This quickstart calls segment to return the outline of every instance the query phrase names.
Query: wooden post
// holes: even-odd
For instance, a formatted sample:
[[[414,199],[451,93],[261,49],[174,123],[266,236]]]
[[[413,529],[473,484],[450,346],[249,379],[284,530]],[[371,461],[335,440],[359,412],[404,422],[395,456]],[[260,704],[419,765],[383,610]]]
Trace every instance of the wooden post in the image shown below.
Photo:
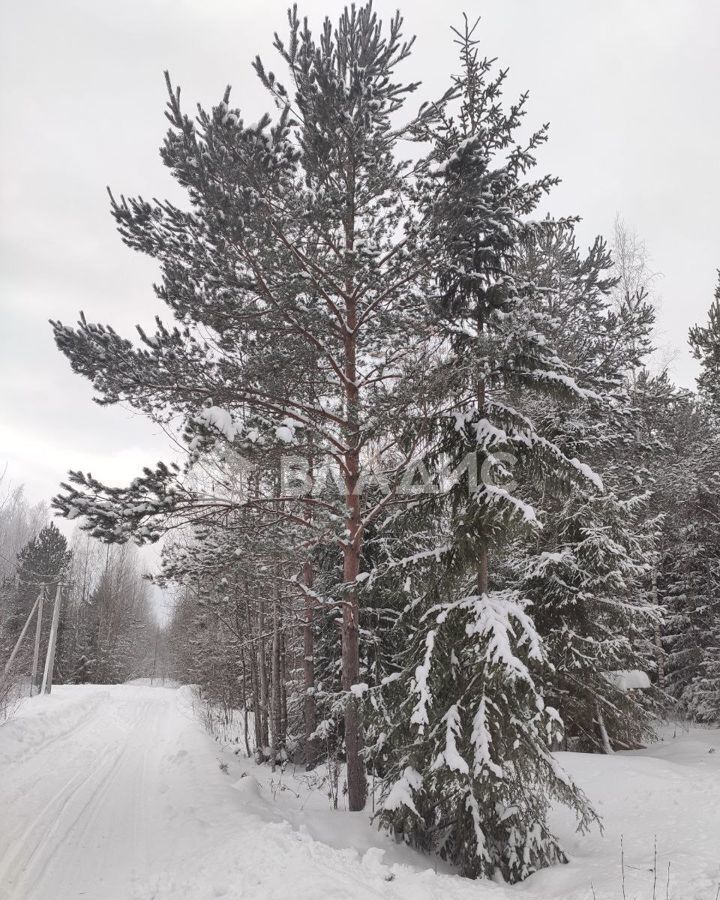
[[[11,654],[4,667],[4,675],[7,675],[10,670],[11,666],[24,638],[39,602],[40,598],[38,597],[35,602],[19,636]]]
[[[45,590],[43,586],[38,599],[38,613],[37,617],[34,650],[31,678],[30,691],[30,696],[32,696],[37,682],[37,678],[42,624],[43,614],[44,594]]]
[[[59,581],[56,590],[51,627],[43,677],[42,687],[41,689],[43,693],[50,694],[52,687],[56,645],[62,595],[61,594],[61,585]]]

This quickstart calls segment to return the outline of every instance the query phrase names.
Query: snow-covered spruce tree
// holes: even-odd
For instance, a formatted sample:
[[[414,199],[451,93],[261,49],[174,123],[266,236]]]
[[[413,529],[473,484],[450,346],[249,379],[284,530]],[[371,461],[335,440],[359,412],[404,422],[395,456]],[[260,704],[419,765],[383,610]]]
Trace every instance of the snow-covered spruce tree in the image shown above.
[[[614,298],[613,262],[603,242],[597,238],[585,256],[580,253],[570,224],[544,228],[533,243],[526,243],[518,269],[539,286],[542,307],[548,311],[546,337],[572,366],[574,377],[606,400],[580,406],[559,402],[531,403],[532,417],[539,430],[570,456],[581,456],[602,476],[605,491],[592,493],[572,492],[565,497],[544,491],[532,494],[533,505],[544,514],[545,526],[512,561],[524,595],[533,602],[534,618],[552,664],[544,688],[547,700],[559,709],[571,746],[587,749],[635,746],[651,734],[652,715],[645,694],[626,691],[616,672],[648,668],[646,649],[652,645],[656,614],[648,601],[656,528],[649,514],[648,478],[638,457],[643,448],[627,379],[651,348],[649,335],[655,317],[643,291]]]
[[[666,681],[668,689],[680,702],[688,714],[697,721],[720,722],[720,562],[720,468],[717,463],[720,452],[720,441],[716,436],[698,444],[686,460],[687,467],[694,467],[692,488],[682,496],[671,519],[676,531],[666,537],[660,587],[667,610],[664,640],[668,655]]]
[[[621,500],[612,493],[608,495],[573,496],[559,510],[552,529],[539,535],[534,556],[524,563],[523,592],[533,603],[535,621],[552,664],[544,685],[547,700],[557,706],[565,724],[567,745],[576,749],[608,751],[635,748],[652,735],[653,713],[645,695],[628,690],[621,673],[647,669],[647,650],[651,642],[653,613],[645,585],[652,551],[644,518],[644,505],[637,499]]]
[[[675,576],[671,574],[676,559],[683,559],[689,549],[682,544],[681,535],[687,511],[681,511],[683,502],[695,490],[695,473],[690,463],[701,430],[695,394],[674,385],[665,371],[653,377],[647,370],[641,370],[634,377],[630,388],[636,439],[633,453],[628,458],[640,478],[647,479],[651,487],[650,508],[655,528],[654,551],[650,576],[650,597],[654,605],[660,609],[662,616],[655,629],[653,644],[655,678],[658,688],[664,691],[669,687],[667,678],[668,658],[667,634],[672,631],[671,595]],[[671,693],[666,693],[665,700],[672,700]]]
[[[718,719],[717,689],[718,581],[720,566],[720,512],[717,507],[718,440],[712,389],[713,315],[706,326],[690,329],[691,344],[701,363],[700,396],[674,386],[665,372],[655,378],[641,372],[633,386],[633,401],[638,412],[637,427],[647,446],[644,464],[651,474],[653,485],[652,505],[659,518],[658,560],[654,591],[657,601],[663,608],[665,619],[661,636],[663,652],[659,657],[658,680],[692,717],[707,720]]]
[[[660,589],[669,611],[664,643],[668,651],[667,686],[692,717],[701,721],[719,721],[720,716],[720,404],[720,293],[719,288],[710,310],[707,326],[695,326],[690,332],[691,348],[702,366],[698,381],[699,404],[688,400],[683,416],[671,423],[682,453],[668,473],[672,480],[672,508],[668,509]]]
[[[529,218],[553,180],[527,181],[534,150],[545,138],[545,128],[520,145],[517,135],[524,113],[525,98],[506,112],[500,102],[504,71],[495,77],[490,61],[480,59],[471,27],[458,33],[463,69],[456,83],[461,106],[455,118],[448,114],[433,133],[437,164],[428,174],[439,265],[435,326],[442,343],[436,375],[446,401],[446,414],[435,418],[435,441],[425,461],[444,485],[435,496],[421,497],[408,516],[434,517],[432,537],[402,564],[396,558],[388,569],[393,579],[404,567],[406,604],[399,621],[407,640],[396,654],[395,668],[370,696],[377,715],[371,758],[385,781],[379,821],[414,845],[438,852],[470,877],[499,875],[513,882],[566,857],[545,821],[553,797],[575,809],[584,828],[594,817],[584,797],[561,770],[550,750],[563,728],[557,712],[544,703],[540,680],[548,663],[524,596],[493,575],[489,554],[499,555],[515,532],[540,527],[533,508],[526,500],[534,483],[553,491],[601,491],[599,480],[591,469],[540,434],[523,410],[532,395],[561,396],[580,404],[600,399],[580,386],[543,335],[546,314],[538,302],[538,285],[516,273],[522,243],[540,227]],[[466,472],[464,477],[443,478],[444,471]],[[382,581],[382,569],[371,580]]]
[[[634,402],[638,413],[638,427],[649,449],[645,464],[651,473],[653,484],[652,504],[658,515],[658,561],[653,594],[665,613],[661,637],[663,653],[659,657],[658,682],[694,717],[708,719],[717,718],[717,709],[712,712],[712,680],[704,684],[701,697],[697,689],[707,672],[713,672],[717,658],[717,587],[720,568],[720,511],[717,506],[718,437],[707,411],[692,391],[675,387],[665,372],[655,378],[641,372],[633,387]]]
[[[697,380],[698,390],[708,410],[716,419],[720,422],[720,270],[714,300],[709,311],[707,324],[703,326],[694,326],[690,331],[689,338],[692,351],[694,356],[700,363],[701,370]]]

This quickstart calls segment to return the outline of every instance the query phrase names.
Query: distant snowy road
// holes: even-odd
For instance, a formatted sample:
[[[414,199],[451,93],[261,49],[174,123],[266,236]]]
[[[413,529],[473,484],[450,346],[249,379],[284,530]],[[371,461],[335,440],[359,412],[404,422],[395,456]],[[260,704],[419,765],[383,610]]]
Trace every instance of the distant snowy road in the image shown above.
[[[323,790],[310,791],[304,774],[272,773],[213,743],[194,713],[189,689],[130,686],[59,687],[49,696],[26,702],[15,718],[0,727],[0,900],[288,900],[532,900],[616,900],[622,896],[618,841],[624,837],[627,897],[652,898],[654,842],[657,837],[658,897],[665,897],[667,863],[671,863],[671,900],[714,900],[720,877],[720,730],[695,729],[640,752],[603,756],[560,754],[560,759],[587,792],[605,821],[605,834],[576,835],[566,813],[558,813],[553,824],[571,856],[571,863],[540,872],[513,888],[435,873],[432,861],[395,844],[369,825],[367,814],[332,811]]]

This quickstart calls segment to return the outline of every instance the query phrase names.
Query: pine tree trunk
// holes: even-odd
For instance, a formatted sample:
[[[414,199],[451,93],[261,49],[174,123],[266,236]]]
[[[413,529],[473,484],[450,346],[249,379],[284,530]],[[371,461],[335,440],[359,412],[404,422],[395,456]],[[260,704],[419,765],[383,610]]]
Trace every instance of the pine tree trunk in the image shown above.
[[[344,545],[344,585],[342,625],[342,687],[347,694],[345,712],[345,741],[347,764],[348,803],[350,811],[359,811],[365,807],[367,789],[364,764],[362,758],[362,737],[357,699],[350,691],[359,680],[359,607],[357,589],[354,585],[359,572],[363,535],[360,497],[357,491],[360,473],[360,392],[357,382],[358,314],[354,280],[350,277],[345,280],[345,293],[346,329],[344,339],[344,385],[346,404],[346,434],[347,450],[344,454],[346,502],[346,541]],[[347,211],[344,226],[346,251],[353,252],[355,243],[355,205],[356,177],[353,148],[349,148],[347,182]]]
[[[304,752],[307,769],[312,769],[317,764],[317,748],[312,738],[317,724],[316,702],[314,693],[315,687],[314,660],[314,604],[312,596],[306,593],[304,598],[305,608],[305,616],[303,626],[303,656],[304,718]],[[303,579],[307,591],[311,591],[314,583],[312,564],[307,560],[303,567]]]
[[[257,654],[253,651],[252,658],[251,676],[253,683],[253,712],[255,739],[255,755],[258,762],[262,759],[263,736],[262,733],[262,715],[260,703],[259,686],[259,678],[257,668]]]
[[[354,587],[347,590],[343,598],[342,633],[342,688],[348,693],[345,710],[345,739],[347,762],[348,801],[350,811],[363,810],[366,799],[366,781],[364,765],[361,755],[362,741],[357,698],[351,692],[353,686],[359,682],[359,610],[357,589]],[[344,569],[344,581],[346,585],[354,583],[359,573],[360,553],[351,540],[345,550]]]
[[[610,754],[614,753],[605,724],[603,715],[599,703],[596,703],[596,717],[604,754]]]
[[[252,757],[249,742],[248,711],[248,704],[247,681],[248,676],[245,649],[241,649],[241,656],[242,678],[242,697],[244,736],[244,741],[246,749],[246,754],[248,758]]]
[[[359,607],[356,580],[360,570],[360,549],[362,545],[362,534],[359,496],[356,490],[359,478],[359,452],[354,448],[345,456],[347,469],[346,483],[347,489],[346,501],[349,514],[346,524],[348,537],[344,547],[344,565],[343,580],[346,588],[343,595],[342,632],[342,688],[347,693],[344,719],[345,725],[345,742],[347,765],[348,802],[350,811],[359,811],[365,807],[367,790],[364,764],[361,756],[362,739],[357,698],[351,693],[353,686],[359,682]],[[354,382],[354,362],[352,369]]]
[[[665,659],[664,650],[662,645],[662,641],[660,624],[656,623],[654,627],[654,638],[656,647],[657,659],[658,687],[663,690],[665,686]]]
[[[264,617],[261,609],[259,615],[258,623],[259,627],[258,646],[258,667],[260,703],[260,723],[261,745],[260,747],[263,757],[269,744],[268,701],[268,677],[266,657],[265,638],[263,633],[264,629]]]
[[[280,710],[281,746],[285,748],[287,743],[288,717],[287,686],[288,682],[287,649],[284,627],[283,625],[280,630]]]
[[[665,686],[665,656],[662,641],[660,623],[656,622],[654,626],[654,639],[656,650],[656,659],[658,678],[658,687],[663,690]],[[654,567],[652,577],[652,593],[653,603],[657,608],[658,602],[657,568]]]
[[[281,700],[280,677],[280,646],[279,623],[279,580],[276,572],[273,590],[273,624],[271,670],[271,740],[270,749],[272,770],[276,766],[281,747]]]
[[[254,729],[255,749],[256,757],[262,745],[261,720],[260,697],[258,665],[258,653],[253,639],[253,645],[249,653],[250,684],[252,696],[253,718]],[[254,635],[254,629],[252,626],[249,597],[246,597],[245,607],[247,630],[248,635]]]

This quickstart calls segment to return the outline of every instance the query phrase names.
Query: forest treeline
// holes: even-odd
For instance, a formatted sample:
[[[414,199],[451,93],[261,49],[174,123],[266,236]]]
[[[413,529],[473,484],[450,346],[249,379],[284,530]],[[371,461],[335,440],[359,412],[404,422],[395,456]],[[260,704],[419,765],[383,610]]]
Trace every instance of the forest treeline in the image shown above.
[[[504,100],[505,71],[480,53],[477,29],[467,23],[454,32],[460,61],[444,95],[414,102],[420,86],[401,81],[402,64],[414,50],[399,15],[383,25],[369,4],[348,9],[316,34],[294,9],[274,46],[287,79],[254,60],[272,110],[257,123],[246,123],[227,90],[216,106],[190,115],[169,76],[163,161],[188,197],[186,205],[111,194],[112,213],[124,242],[158,263],[157,297],[170,317],[133,341],[83,316],[75,327],[53,322],[56,344],[105,404],[125,403],[182,435],[185,459],[148,468],[124,488],[73,471],[53,506],[110,545],[166,540],[160,582],[178,585],[181,593],[168,636],[181,677],[200,686],[209,702],[246,712],[247,748],[262,762],[341,760],[342,788],[351,811],[365,808],[369,773],[380,789],[372,805],[380,825],[418,848],[438,853],[466,874],[519,879],[566,856],[546,824],[550,802],[567,803],[585,828],[597,819],[591,802],[557,765],[557,747],[609,752],[638,746],[652,736],[655,719],[673,707],[703,722],[720,719],[720,292],[707,298],[709,317],[688,335],[700,368],[697,392],[681,388],[651,365],[655,316],[651,278],[640,246],[620,229],[612,249],[602,237],[581,248],[574,219],[545,213],[556,178],[536,174],[536,159],[549,130],[530,126],[526,96]]]
[[[0,704],[5,712],[13,701],[29,694],[36,638],[39,642],[39,663],[34,690],[40,689],[58,582],[62,592],[54,671],[56,683],[121,683],[133,678],[164,674],[163,637],[151,603],[151,586],[145,576],[137,549],[131,544],[116,546],[101,543],[77,528],[69,541],[52,521],[48,504],[28,502],[22,485],[11,485],[7,476],[0,478],[0,665],[4,668],[40,595],[44,598],[39,627],[37,609],[5,679],[1,677]]]

